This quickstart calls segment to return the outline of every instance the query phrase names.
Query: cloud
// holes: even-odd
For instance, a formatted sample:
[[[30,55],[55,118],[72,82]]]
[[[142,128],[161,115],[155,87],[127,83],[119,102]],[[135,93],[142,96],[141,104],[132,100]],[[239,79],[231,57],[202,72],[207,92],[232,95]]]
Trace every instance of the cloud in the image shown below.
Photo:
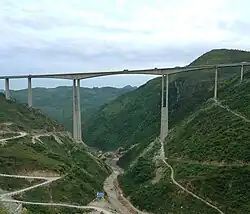
[[[139,0],[135,1],[129,0],[94,0],[90,1],[68,0],[55,1],[45,0],[38,1],[26,0],[13,1],[9,0],[1,0],[0,5],[0,75],[12,74],[74,72],[131,68],[159,67],[181,65],[187,64],[201,54],[214,48],[227,48],[250,49],[250,44],[249,34],[250,16],[247,9],[250,5],[249,1],[243,0],[239,3],[232,0],[213,0],[209,1],[201,0],[180,1],[170,0]],[[108,84],[114,84],[115,82],[109,81]]]

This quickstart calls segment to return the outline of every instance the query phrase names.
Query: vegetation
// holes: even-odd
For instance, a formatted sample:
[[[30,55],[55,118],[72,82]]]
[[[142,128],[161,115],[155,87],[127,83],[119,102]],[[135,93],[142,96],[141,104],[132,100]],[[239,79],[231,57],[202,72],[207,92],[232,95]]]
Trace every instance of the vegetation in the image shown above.
[[[250,123],[215,104],[216,103],[208,98],[213,98],[213,79],[207,72],[196,76],[184,74],[175,77],[170,85],[170,100],[169,104],[170,126],[171,131],[165,142],[165,149],[167,160],[174,168],[176,180],[185,187],[216,206],[226,213],[250,213],[250,196],[248,191],[250,180],[249,155]],[[145,209],[156,214],[165,213],[219,213],[183,191],[171,182],[169,168],[160,161],[154,158],[158,154],[143,155],[132,168],[128,166],[143,152],[150,142],[145,143],[145,138],[143,133],[141,139],[117,162],[126,169],[124,175],[118,178],[126,196],[130,198],[133,203],[141,209]],[[248,68],[246,68],[243,82],[240,85],[239,72],[234,69],[219,69],[220,78],[218,96],[220,102],[239,114],[243,115],[246,119],[250,119],[249,96],[250,85]],[[208,53],[194,61],[191,65],[222,63],[242,61],[249,61],[249,53],[221,50],[216,50]],[[182,89],[171,98],[173,87],[173,82],[179,82],[182,77],[186,81]],[[187,86],[198,89],[191,96]],[[204,84],[198,87],[197,78]],[[153,182],[157,174],[160,178]],[[147,117],[152,118],[152,113],[149,113]],[[150,87],[150,82],[143,87]],[[158,111],[152,108],[151,112]],[[232,78],[235,74],[239,76]],[[116,120],[123,120],[118,117]],[[231,61],[233,55],[235,59]],[[185,100],[186,96],[190,98]],[[144,131],[147,132],[147,126]]]
[[[63,125],[70,131],[72,130],[72,87],[62,86],[64,87],[50,88],[33,88],[33,104],[34,108],[39,108],[44,113],[52,118],[56,120]],[[80,93],[82,119],[84,124],[103,104],[110,102],[122,94],[126,93],[135,89],[135,87],[127,86],[123,88],[104,87],[102,88],[81,88]],[[23,103],[27,103],[27,97],[28,93],[26,88],[25,90],[11,91],[11,95],[17,100]]]
[[[2,207],[1,208],[1,203],[0,205],[0,214],[8,214],[8,212],[6,208]]]
[[[226,213],[250,213],[249,190],[250,178],[249,151],[248,139],[250,139],[250,123],[248,123],[222,108],[215,105],[212,100],[202,104],[200,109],[190,116],[179,125],[175,127],[166,141],[165,150],[170,163],[174,167],[176,175],[176,179],[185,187],[217,206]],[[212,213],[216,212],[203,203],[199,204],[198,200],[186,195],[173,185],[169,178],[170,174],[166,166],[160,164],[165,170],[160,181],[156,183],[151,183],[159,166],[152,159],[153,155],[148,155],[140,159],[134,167],[128,168],[124,176],[119,178],[120,183],[126,195],[130,197],[133,203],[143,209],[156,213],[174,212],[175,213],[191,213],[190,209],[195,213]],[[238,86],[238,90],[249,90],[248,83],[248,79],[241,85],[235,83],[235,80],[230,80],[225,87],[229,90]],[[249,99],[247,93],[242,93],[241,94],[245,96],[238,96],[238,102],[244,103],[248,105]],[[235,100],[231,103],[227,99],[225,102],[231,105],[235,104]],[[181,206],[183,209],[179,210]],[[225,91],[224,88],[221,92]]]
[[[36,110],[27,108],[26,105],[17,104],[13,101],[9,101],[5,100],[4,95],[0,93],[0,122],[14,122],[13,126],[10,126],[11,130],[13,130],[13,132],[17,130],[25,130],[29,132],[33,130],[33,129],[49,131],[53,131],[54,127],[58,129],[60,129],[60,127],[57,123],[56,121],[52,120],[44,115],[43,114],[40,110]]]
[[[125,194],[130,198],[131,202],[137,206],[142,210],[144,209],[153,213],[161,214],[170,213],[207,213],[211,214],[216,213],[212,208],[210,208],[203,203],[186,193],[182,191],[170,181],[170,171],[166,167],[161,164],[155,164],[152,158],[146,157],[148,158],[140,158],[135,166],[131,168],[127,171],[123,177],[119,177],[119,181],[122,188]],[[163,172],[163,176],[158,182],[154,183],[152,181],[156,175],[157,168],[164,168]]]
[[[160,111],[161,89],[161,80],[158,78],[149,82],[145,85],[134,91],[121,96],[109,104],[104,106],[98,113],[93,116],[89,122],[85,124],[84,136],[87,144],[106,150],[111,149],[115,149],[122,145],[129,146],[138,143],[147,144],[159,135],[160,125]],[[169,105],[171,109],[169,117],[170,117],[170,127],[181,121],[184,115],[192,113],[197,107],[199,103],[211,97],[212,91],[207,92],[212,83],[208,81],[204,81],[194,85],[192,82],[187,82],[183,76],[182,78],[172,81],[169,86]]]
[[[64,176],[66,176],[44,187],[37,188],[15,197],[22,200],[43,202],[52,200],[55,202],[84,205],[94,199],[97,191],[101,191],[104,180],[110,172],[109,168],[95,157],[83,144],[77,144],[69,137],[65,131],[61,130],[59,125],[49,118],[42,115],[39,111],[27,108],[12,101],[6,101],[3,95],[0,95],[1,110],[0,116],[1,126],[9,129],[13,133],[12,128],[31,133],[29,135],[22,138],[9,140],[7,143],[1,144],[0,155],[0,173],[15,174],[23,173],[28,174],[36,171]],[[24,188],[40,181],[36,180],[31,183],[22,179],[12,179],[0,178],[0,188],[8,190]],[[46,213],[50,214],[55,213],[84,213],[76,210],[71,212],[69,209],[61,208],[46,208],[39,206],[27,206],[28,213]],[[63,142],[60,145],[53,136],[41,136],[40,139],[43,142],[36,141],[33,145],[31,137],[38,132],[48,133],[47,131],[62,131],[53,133]],[[12,122],[8,124],[4,123]]]
[[[128,147],[137,143],[144,144],[144,147],[157,136],[159,135],[160,123],[161,84],[161,79],[157,78],[150,81],[146,84],[133,91],[123,95],[105,105],[85,123],[84,135],[86,143],[104,150],[112,150],[124,145]],[[214,74],[211,70],[205,70],[179,74],[170,76],[169,93],[169,114],[170,128],[178,124],[185,117],[193,113],[199,106],[202,103],[213,96]],[[194,66],[207,64],[249,61],[250,56],[250,52],[244,52],[232,50],[214,50],[205,54],[189,65]],[[240,68],[226,69],[219,69],[219,90],[223,85],[224,80],[232,77],[238,74],[238,81],[240,74]],[[245,71],[250,69],[245,67]],[[232,56],[234,59],[232,62]]]
[[[27,205],[27,211],[25,207],[25,211],[21,214],[35,214],[33,213],[40,214],[44,214],[57,213],[61,213],[61,209],[63,208],[58,207],[42,207],[38,210],[37,211],[36,206],[32,205]],[[65,213],[76,214],[84,214],[89,213],[94,210],[88,209],[82,209],[68,208],[64,208],[63,207]]]
[[[199,194],[199,196],[212,201],[218,206],[226,213],[250,213],[250,204],[249,199],[250,195],[248,191],[250,187],[250,166],[244,165],[225,166],[209,165],[199,164],[185,163],[181,163],[175,162],[173,165],[176,171],[176,177],[180,182],[184,186],[186,186],[193,191]]]
[[[18,136],[17,135],[16,133],[1,133],[0,131],[0,139],[4,139],[9,138],[14,136]]]
[[[29,181],[25,179],[15,178],[4,177],[0,177],[0,189],[8,191],[12,191],[27,187],[38,184],[44,182],[41,180],[37,180],[39,179]]]
[[[249,154],[250,124],[226,109],[219,107],[211,98],[213,97],[214,75],[211,71],[199,71],[171,76],[169,87],[169,126],[171,131],[164,143],[167,160],[174,168],[176,180],[188,189],[216,206],[226,213],[250,213],[249,193],[250,175]],[[161,144],[155,138],[159,135],[160,123],[161,82],[158,77],[137,89],[121,96],[107,104],[103,105],[99,111],[89,119],[85,125],[84,134],[85,139],[88,144],[105,150],[111,150],[122,146],[129,149],[118,162],[125,170],[124,174],[118,178],[125,195],[139,208],[156,214],[175,213],[190,214],[205,213],[209,214],[218,213],[217,211],[183,191],[171,181],[170,170],[158,157]],[[101,189],[101,184],[109,171],[102,163],[90,156],[85,147],[73,144],[69,138],[61,136],[64,146],[58,145],[53,137],[41,137],[44,143],[29,144],[30,137],[12,141],[0,149],[0,171],[13,172],[12,165],[16,164],[15,170],[27,169],[34,170],[34,160],[38,160],[35,167],[39,169],[51,170],[62,175],[68,173],[66,177],[44,188],[39,188],[17,197],[21,199],[49,201],[72,202],[79,204],[87,203],[89,199],[94,197],[94,191]],[[239,68],[232,69],[219,69],[219,86],[218,97],[220,102],[250,120],[250,101],[249,97],[250,85],[248,68],[245,68],[244,80],[240,85]],[[222,49],[208,52],[189,65],[195,65],[249,61],[250,56],[249,52]],[[66,209],[54,208],[48,209],[26,206],[31,213],[66,213]],[[17,124],[16,128],[29,130],[30,126],[16,118]],[[47,122],[49,126],[53,122]]]
[[[227,63],[228,63],[249,62],[250,56],[250,52],[246,51],[238,50],[234,49],[228,50],[230,49],[214,49],[210,51],[205,53],[199,57],[193,62],[189,65],[195,66],[200,65],[211,65]]]
[[[194,115],[183,122],[181,126],[177,127],[174,132],[174,136],[168,142],[166,148],[169,157],[177,157],[188,158],[192,160],[203,160],[205,155],[207,160],[232,162],[239,161],[250,161],[250,156],[249,152],[250,146],[248,143],[250,127],[250,123],[245,121],[241,118],[216,105],[214,101],[207,101]],[[250,88],[250,83],[248,79],[245,79],[240,85],[236,79],[232,79],[223,85],[225,86],[219,90],[219,99],[223,105],[229,106],[230,109],[238,112],[246,118],[250,115],[250,106],[249,108],[250,100],[248,95]],[[197,149],[200,152],[196,152]]]

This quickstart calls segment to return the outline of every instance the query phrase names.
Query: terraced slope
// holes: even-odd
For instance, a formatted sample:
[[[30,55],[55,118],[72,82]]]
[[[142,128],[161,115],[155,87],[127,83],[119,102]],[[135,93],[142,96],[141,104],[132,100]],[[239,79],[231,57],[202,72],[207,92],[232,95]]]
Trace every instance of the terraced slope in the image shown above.
[[[56,122],[45,116],[37,110],[29,109],[21,105],[11,101],[6,101],[2,93],[0,96],[0,119],[1,131],[5,133],[13,133],[17,136],[7,140],[0,139],[0,173],[5,174],[51,176],[64,176],[61,180],[55,181],[48,186],[44,187],[40,187],[23,194],[15,196],[16,199],[37,202],[43,202],[66,203],[80,205],[85,205],[94,199],[97,191],[102,190],[103,182],[110,172],[109,168],[95,157],[84,144],[76,144],[68,133],[59,126]],[[66,208],[50,208],[31,205],[26,206],[30,213],[46,213],[50,214],[55,213],[82,213],[78,210],[74,210]],[[19,189],[32,184],[28,181],[20,180],[17,184],[16,179],[11,179],[1,178],[1,183],[0,188],[4,191],[9,191],[12,189]]]

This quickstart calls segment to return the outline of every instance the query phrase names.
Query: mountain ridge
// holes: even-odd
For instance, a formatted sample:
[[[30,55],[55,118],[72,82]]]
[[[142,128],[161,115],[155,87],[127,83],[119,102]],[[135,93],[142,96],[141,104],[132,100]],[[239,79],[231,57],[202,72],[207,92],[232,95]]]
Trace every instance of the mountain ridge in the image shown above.
[[[32,88],[33,96],[33,107],[41,110],[45,114],[56,120],[66,128],[67,130],[72,131],[72,86],[60,86],[55,88]],[[126,86],[122,88],[106,87],[97,88],[99,87],[89,88],[85,87],[81,87],[80,92],[81,96],[80,97],[81,103],[82,123],[84,124],[90,117],[93,114],[103,105],[108,102],[123,94],[135,89],[135,87]],[[13,98],[22,103],[27,103],[27,99],[28,93],[27,89],[15,91],[11,90],[11,94]]]
[[[153,79],[136,90],[123,95],[103,107],[85,126],[86,143],[106,150],[112,150],[121,146],[129,150],[119,159],[118,163],[126,172],[119,179],[119,183],[127,197],[139,208],[156,214],[175,213],[219,213],[219,209],[223,213],[250,213],[249,197],[247,192],[250,175],[250,167],[245,161],[249,161],[248,144],[250,137],[249,126],[242,118],[234,115],[250,115],[249,106],[250,101],[248,96],[249,90],[249,66],[245,67],[243,82],[240,83],[240,68],[219,69],[218,94],[218,103],[213,101],[214,89],[214,71],[210,70],[201,72],[184,73],[170,76],[169,87],[169,135],[164,144],[166,156],[166,162],[172,166],[173,170],[162,161],[160,151],[162,146],[159,141],[152,142],[159,136],[160,122],[161,83],[160,78]],[[191,65],[213,64],[217,62],[225,63],[250,61],[250,53],[222,49],[208,53],[194,61]],[[173,183],[172,174],[174,170],[175,180],[182,186],[205,201],[199,200]],[[218,210],[207,205],[204,201],[214,205]],[[231,143],[229,136],[233,139]],[[226,129],[228,123],[229,130]]]

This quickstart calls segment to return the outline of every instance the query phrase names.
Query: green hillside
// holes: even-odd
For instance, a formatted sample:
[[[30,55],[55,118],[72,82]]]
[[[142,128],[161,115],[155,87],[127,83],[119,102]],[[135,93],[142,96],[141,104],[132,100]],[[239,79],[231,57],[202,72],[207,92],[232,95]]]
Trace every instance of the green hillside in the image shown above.
[[[249,109],[250,99],[248,95],[250,90],[250,81],[246,80],[241,84],[238,83],[238,79],[232,79],[219,91],[221,99],[221,103],[230,107],[230,109],[242,115],[249,116],[248,122],[225,109],[217,105],[214,101],[210,100],[202,104],[198,111],[188,117],[185,117],[181,124],[174,127],[165,142],[165,149],[167,160],[174,168],[176,180],[185,187],[217,206],[225,213],[250,213],[250,196],[249,192],[250,184],[250,113]],[[120,177],[120,182],[126,195],[130,197],[131,201],[142,209],[146,209],[154,213],[164,213],[168,212],[179,213],[218,213],[206,205],[191,197],[173,185],[170,179],[170,172],[167,166],[164,166],[160,160],[156,161],[152,159],[157,151],[153,147],[147,154],[140,158],[136,165],[128,169],[123,177]],[[160,168],[161,172],[160,180],[154,184],[152,182]]]
[[[165,142],[167,161],[174,167],[176,180],[185,187],[219,208],[225,213],[250,213],[248,188],[250,183],[249,154],[249,143],[250,139],[249,124],[241,118],[226,109],[219,106],[209,98],[213,98],[214,73],[210,71],[186,73],[171,76],[169,87],[169,125],[171,133]],[[120,97],[106,105],[85,124],[85,139],[88,144],[107,150],[123,146],[128,148],[133,145],[118,161],[119,165],[125,168],[125,175],[118,178],[126,196],[137,206],[142,210],[146,210],[157,214],[174,213],[217,213],[219,212],[182,190],[172,182],[170,170],[166,164],[158,158],[160,145],[159,141],[151,142],[159,135],[160,123],[160,106],[161,80],[156,78],[134,91]],[[240,68],[228,69],[219,69],[219,88],[218,97],[221,104],[245,116],[250,118],[249,105],[249,67],[245,67],[244,81],[240,85]],[[196,65],[250,61],[250,53],[242,51],[221,49],[207,52],[189,65]]]
[[[120,146],[129,146],[138,143],[147,143],[159,135],[160,125],[160,111],[161,89],[161,79],[157,78],[134,91],[121,96],[107,105],[103,106],[101,110],[94,115],[85,125],[84,134],[86,143],[88,144],[105,150],[118,148]],[[199,103],[206,100],[212,96],[212,91],[206,93],[213,83],[210,81],[203,81],[196,84],[191,80],[187,81],[185,77],[181,77],[170,82],[169,88],[170,116],[170,127],[182,120],[183,116],[194,111],[197,107]]]
[[[55,119],[61,124],[64,125],[70,132],[72,129],[72,87],[64,86],[54,88],[33,88],[33,104],[34,108],[39,108],[42,112],[51,117]],[[113,100],[119,96],[130,91],[134,90],[136,88],[129,86],[122,88],[105,87],[99,88],[81,88],[80,92],[81,96],[81,110],[83,123],[85,123],[90,117],[95,112],[104,104],[109,102]],[[23,90],[11,91],[11,95],[18,101],[23,103],[27,103],[27,96],[28,94],[27,89]]]
[[[228,63],[249,62],[250,56],[250,52],[241,50],[237,50],[221,49],[215,49],[205,53],[199,57],[193,62],[189,65],[195,66],[202,65],[210,65]]]
[[[37,202],[51,202],[51,200],[55,203],[64,203],[80,205],[85,205],[94,199],[97,191],[102,190],[103,181],[110,174],[110,169],[89,152],[89,150],[84,144],[76,144],[68,133],[53,120],[43,115],[40,111],[27,108],[23,105],[10,101],[6,101],[3,94],[0,94],[0,131],[6,133],[12,133],[12,136],[17,136],[23,133],[27,135],[16,139],[12,139],[5,142],[0,142],[0,173],[9,174],[18,174],[31,175],[35,173],[40,173],[44,176],[51,174],[55,176],[62,176],[62,178],[49,184],[44,187],[40,187],[13,197],[16,199]],[[20,189],[33,185],[25,179],[13,179],[1,177],[0,182],[0,192]],[[28,209],[30,214],[78,213],[84,213],[83,211],[59,208],[50,208],[39,206],[23,205]],[[41,181],[34,180],[33,182],[41,183]]]
[[[84,136],[87,144],[106,150],[115,149],[122,145],[130,146],[137,143],[146,144],[155,138],[159,134],[160,120],[161,80],[159,77],[150,81],[136,90],[123,95],[105,105],[85,123]],[[169,114],[171,127],[177,124],[186,116],[196,110],[199,104],[207,100],[213,93],[212,89],[214,82],[214,72],[208,71],[198,71],[196,72],[184,73],[176,75],[171,75],[169,87],[169,105],[170,109]],[[226,50],[222,49],[209,52],[200,57],[189,65],[201,65],[205,62],[210,63],[229,63],[233,55],[237,56],[238,51],[232,50]],[[231,69],[219,69],[219,82],[236,75],[240,76],[240,68],[235,68]],[[233,62],[238,62],[250,60],[250,52],[240,52],[239,57],[235,58]]]

